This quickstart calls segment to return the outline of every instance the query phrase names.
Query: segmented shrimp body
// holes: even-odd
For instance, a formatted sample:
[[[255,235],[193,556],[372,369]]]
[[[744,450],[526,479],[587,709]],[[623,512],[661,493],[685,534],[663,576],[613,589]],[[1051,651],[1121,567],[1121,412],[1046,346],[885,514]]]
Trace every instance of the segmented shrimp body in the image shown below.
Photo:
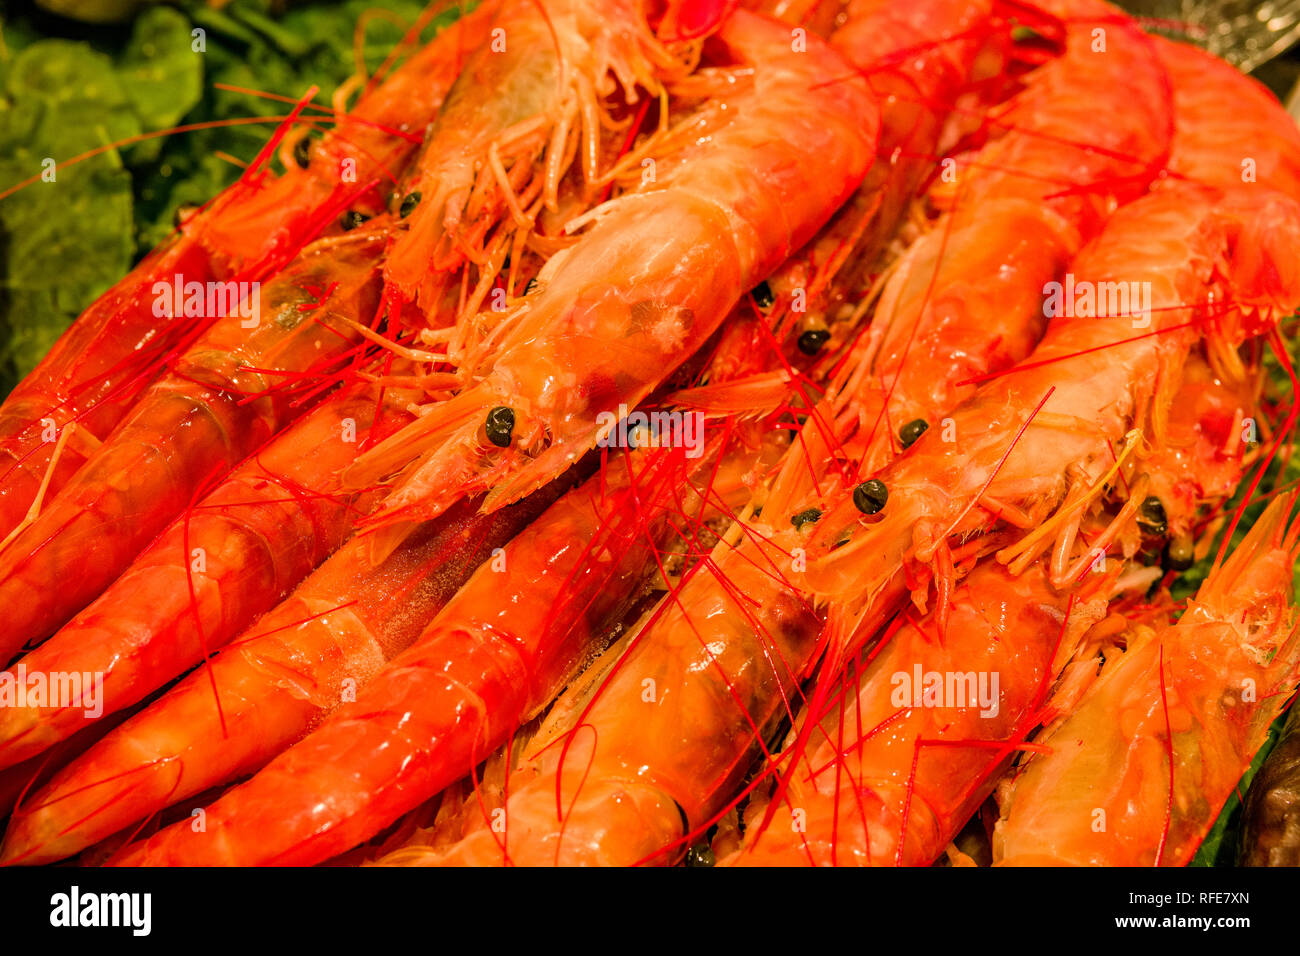
[[[953,591],[945,634],[940,635],[937,612],[906,617],[859,666],[848,671],[800,762],[782,773],[788,783],[767,825],[768,800],[751,801],[744,849],[719,862],[729,865],[930,865],[992,789],[999,766],[1011,761],[1026,716],[1045,701],[1056,675],[1090,626],[1107,613],[1106,588],[1083,598],[1052,589],[1041,564],[1016,577],[995,562],[983,562]]]
[[[1252,78],[1196,47],[1152,36],[1153,49],[1172,86],[1177,120],[1168,181],[1190,181],[1227,188],[1243,185],[1271,189],[1293,197],[1300,197],[1300,129],[1288,116],[1275,97]]]
[[[740,10],[716,34],[743,67],[688,122],[690,142],[656,158],[655,180],[591,212],[592,227],[576,244],[551,259],[538,275],[540,288],[510,315],[489,368],[466,356],[460,370],[476,383],[359,461],[355,479],[360,484],[407,470],[374,522],[388,523],[432,516],[460,497],[486,490],[489,509],[518,499],[557,475],[611,428],[599,416],[635,406],[712,335],[737,301],[815,233],[861,181],[876,143],[877,113],[863,83],[824,47],[814,56],[791,52],[789,30]],[[513,424],[504,447],[485,446],[480,434],[492,409],[507,409]]]

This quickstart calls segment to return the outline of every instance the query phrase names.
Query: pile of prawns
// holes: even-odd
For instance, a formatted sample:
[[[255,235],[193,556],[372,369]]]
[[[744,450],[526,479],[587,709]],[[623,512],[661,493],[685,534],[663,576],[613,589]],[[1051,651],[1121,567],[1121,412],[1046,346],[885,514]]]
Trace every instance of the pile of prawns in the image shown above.
[[[1299,542],[1295,492],[1282,487],[1235,549],[1227,501],[1241,485],[1249,499],[1295,429],[1296,407],[1267,388],[1266,355],[1294,379],[1280,325],[1300,304],[1300,133],[1268,92],[1205,52],[1156,36],[1101,0],[881,0],[650,4],[632,0],[488,0],[420,44],[430,11],[376,75],[351,82],[329,110],[299,101],[245,173],[90,307],[0,408],[0,657],[9,685],[50,689],[0,702],[0,863],[291,865],[974,864],[953,841],[976,818],[994,864],[1183,865],[1191,858],[1300,680],[1300,641],[1290,588]],[[254,282],[258,316],[157,317],[156,282]],[[610,424],[636,408],[700,424],[694,442],[666,440]],[[1195,597],[1176,603],[1167,587],[1223,540]],[[69,674],[99,686],[93,706],[51,692]]]

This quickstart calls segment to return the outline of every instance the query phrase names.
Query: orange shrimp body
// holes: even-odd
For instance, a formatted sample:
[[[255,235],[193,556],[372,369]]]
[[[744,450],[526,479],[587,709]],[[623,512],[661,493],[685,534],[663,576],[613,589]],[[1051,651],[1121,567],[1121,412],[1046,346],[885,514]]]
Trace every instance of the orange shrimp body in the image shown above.
[[[1170,167],[1171,181],[1182,179],[1227,188],[1245,184],[1273,189],[1300,199],[1300,129],[1275,97],[1257,81],[1203,50],[1159,37],[1151,37],[1155,52],[1173,87],[1177,121]],[[1229,144],[1240,147],[1239,152],[1226,148]]]
[[[256,626],[54,776],[47,787],[29,796],[12,820],[0,852],[0,862],[34,864],[62,859],[180,800],[256,770],[351,695],[399,649],[409,646],[428,619],[452,597],[476,567],[549,503],[543,494],[488,516],[476,515],[477,502],[467,502],[420,529],[376,566],[369,561],[365,539],[341,548]]]
[[[194,320],[162,321],[155,313],[154,283],[182,275],[186,281],[262,281],[275,274],[312,236],[331,228],[350,203],[367,203],[377,179],[395,177],[415,152],[419,140],[461,67],[460,48],[487,37],[487,5],[453,24],[362,99],[351,113],[337,115],[337,125],[310,150],[307,169],[292,165],[282,177],[270,180],[265,171],[250,173],[180,227],[179,233],[91,305],[0,406],[0,540],[25,519],[48,473],[47,499],[66,483],[99,443],[125,416],[171,352],[195,333]],[[77,425],[52,464],[57,439],[71,422]]]
[[[624,865],[673,862],[685,849],[683,839],[692,829],[705,824],[749,767],[747,742],[769,733],[795,697],[822,630],[818,614],[782,583],[801,533],[752,523],[754,539],[744,553],[722,545],[628,638],[562,696],[529,746],[527,763],[511,774],[502,833],[487,820],[477,820],[456,846],[420,861],[440,865]],[[717,586],[713,575],[729,583],[726,590]]]
[[[1299,300],[1300,285],[1286,283],[1281,257],[1300,225],[1300,206],[1287,198],[1262,192],[1227,195],[1213,189],[1185,186],[1160,191],[1117,211],[1099,237],[1077,257],[1072,274],[1094,287],[1149,290],[1149,308],[1142,311],[1077,299],[1073,316],[1056,316],[1031,359],[983,387],[947,417],[947,435],[926,432],[910,451],[876,475],[889,488],[889,506],[875,523],[864,524],[851,501],[839,503],[818,526],[818,540],[810,544],[809,587],[828,597],[861,595],[860,607],[868,607],[909,555],[927,562],[949,537],[980,530],[999,514],[1023,513],[1016,523],[1035,529],[1000,556],[1023,567],[1055,542],[1051,574],[1057,583],[1065,583],[1080,513],[1112,470],[1130,429],[1148,427],[1159,445],[1162,414],[1178,385],[1178,373],[1192,345],[1204,334],[1208,341],[1238,342]],[[1216,299],[1234,304],[1231,312],[1210,309]],[[852,542],[826,554],[851,529]],[[1042,520],[1066,500],[1070,504],[1051,521]]]
[[[872,265],[913,199],[923,179],[934,171],[934,155],[940,150],[956,104],[968,91],[973,62],[984,49],[999,42],[996,35],[987,36],[990,4],[987,0],[938,0],[902,5],[879,0],[854,0],[844,12],[844,23],[831,35],[830,44],[857,68],[881,107],[881,127],[876,161],[854,199],[878,204],[874,214],[877,228],[867,234],[854,254],[861,264]]]
[[[998,769],[1011,761],[1024,719],[1042,699],[1083,632],[1107,611],[1105,595],[1075,599],[1050,587],[1041,565],[1015,577],[995,562],[983,562],[953,591],[946,636],[938,634],[937,613],[909,618],[864,660],[862,672],[846,674],[839,698],[818,727],[801,762],[790,772],[782,806],[774,812],[771,827],[757,829],[767,803],[754,801],[747,812],[746,846],[723,865],[930,865],[992,789]]]
[[[981,217],[987,199],[1021,198],[1034,204],[1050,196],[1052,209],[1065,215],[1062,231],[1068,237],[1072,224],[1083,224],[1085,234],[1092,235],[1116,206],[1141,196],[1167,162],[1175,121],[1169,81],[1153,53],[1152,41],[1131,18],[1102,0],[1049,0],[1038,5],[1062,19],[1065,30],[1064,54],[1027,75],[1025,94],[1016,97],[991,122],[1001,133],[981,151],[978,163],[964,173],[957,189],[970,216]],[[1116,97],[1119,105],[1107,105],[1105,124],[1097,124],[1094,96]],[[1131,81],[1142,93],[1123,99],[1123,87]]]
[[[834,356],[845,337],[854,333],[864,311],[849,307],[864,291],[864,279],[876,269],[925,176],[933,170],[935,156],[955,101],[965,93],[973,59],[993,39],[983,35],[989,5],[983,0],[931,0],[902,7],[879,0],[857,0],[847,13],[848,22],[831,36],[831,44],[857,69],[881,107],[881,124],[875,159],[861,185],[819,234],[766,280],[775,300],[769,312],[773,331],[786,337],[787,364],[824,377],[827,372],[823,357]],[[789,399],[789,370],[763,370],[750,379],[716,381],[674,394],[674,401],[715,412],[752,412],[756,404],[774,407]],[[748,322],[753,313],[753,303],[746,298],[724,325],[723,335],[732,338],[757,332],[755,348],[768,338],[767,329]],[[811,328],[828,335],[820,347],[805,351],[798,339]],[[785,2],[770,5],[794,15]],[[792,308],[798,296],[803,311]]]
[[[789,29],[739,10],[721,27],[718,37],[752,75],[750,82],[725,83],[723,97],[711,100],[699,113],[699,135],[657,162],[656,182],[591,211],[595,224],[575,245],[552,258],[539,275],[540,289],[509,316],[490,368],[461,367],[477,383],[361,459],[355,479],[360,485],[397,472],[422,455],[373,521],[388,523],[432,516],[463,495],[488,490],[488,509],[516,500],[557,475],[612,427],[599,419],[623,406],[632,409],[711,336],[738,300],[817,231],[865,175],[877,137],[877,111],[860,79],[845,77],[846,66],[825,47],[810,54],[792,52]],[[509,408],[514,424],[506,447],[495,447],[480,439],[486,416],[493,408]]]
[[[378,493],[344,495],[338,487],[343,469],[354,460],[358,443],[366,438],[378,410],[390,430],[410,420],[400,392],[388,392],[380,403],[370,389],[354,389],[323,404],[233,472],[218,488],[172,523],[101,596],[44,644],[20,659],[26,673],[92,673],[104,676],[97,707],[105,715],[134,703],[181,674],[249,626],[342,544],[355,518],[372,507]],[[0,708],[0,768],[27,758],[86,726],[84,707],[50,705]]]
[[[801,436],[803,455],[782,478],[781,493],[792,496],[836,493],[817,480],[835,461],[855,464],[845,472],[846,484],[855,485],[899,453],[901,430],[910,423],[925,427],[975,390],[972,381],[1010,366],[1030,353],[1046,326],[1042,289],[1061,274],[1083,240],[1092,236],[1109,210],[1139,194],[1164,163],[1169,151],[1171,120],[1163,73],[1148,61],[1146,39],[1128,22],[1113,35],[1107,56],[1099,56],[1091,46],[1089,25],[1067,22],[1065,52],[1028,75],[1023,88],[989,121],[996,136],[964,161],[968,167],[946,214],[902,256],[881,295],[870,330],[851,352],[828,397]],[[1115,119],[1084,141],[1077,134],[1097,108]],[[1125,64],[1127,86],[1113,82],[1118,64]]]
[[[637,600],[672,505],[682,494],[683,467],[699,471],[678,452],[659,456],[632,476],[623,463],[565,495],[474,574],[408,649],[396,655],[356,696],[307,737],[207,808],[207,834],[195,835],[180,827],[168,828],[127,853],[122,862],[134,865],[303,865],[323,861],[365,840],[404,813],[466,774],[548,701],[592,654],[600,635]],[[263,825],[272,806],[276,827]]]
[[[321,241],[255,296],[258,308],[249,321],[235,313],[218,322],[176,362],[173,371],[152,386],[121,425],[37,518],[0,550],[0,603],[11,611],[0,644],[0,659],[9,660],[26,642],[44,639],[100,593],[165,526],[192,501],[205,482],[223,475],[301,412],[270,369],[312,369],[360,338],[348,323],[357,315],[373,315],[379,300],[379,260],[384,246],[383,221],[375,220],[375,227]]]
[[[1051,751],[1032,758],[1010,787],[994,837],[994,862],[1006,865],[1183,866],[1192,858],[1300,677],[1300,638],[1291,601],[1292,576],[1300,545],[1296,527],[1285,529],[1295,498],[1275,500],[1226,562],[1212,572],[1176,624],[1130,635],[1127,651],[1109,663],[1075,710],[1038,740]]]

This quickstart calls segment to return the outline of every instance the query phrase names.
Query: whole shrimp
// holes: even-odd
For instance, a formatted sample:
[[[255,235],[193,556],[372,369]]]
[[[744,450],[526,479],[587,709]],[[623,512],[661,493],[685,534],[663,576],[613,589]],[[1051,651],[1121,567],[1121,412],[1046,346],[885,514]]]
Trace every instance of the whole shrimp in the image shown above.
[[[181,225],[175,238],[155,251],[90,306],[0,406],[0,541],[39,512],[42,501],[59,490],[125,415],[173,351],[194,338],[195,321],[162,321],[155,313],[155,283],[183,275],[187,281],[265,281],[322,230],[337,232],[336,221],[350,206],[373,212],[376,183],[395,176],[414,154],[426,126],[433,119],[463,60],[462,50],[487,38],[491,3],[449,26],[380,84],[373,83],[352,112],[335,109],[337,125],[308,147],[303,161],[290,164],[284,176],[273,180],[264,168],[283,130],[232,187]]]
[[[994,861],[1004,865],[1185,865],[1193,856],[1300,678],[1300,633],[1291,600],[1293,570],[1300,551],[1300,532],[1292,518],[1295,494],[1274,501],[1229,558],[1211,572],[1176,624],[1131,634],[1123,656],[1110,662],[1074,711],[1035,741],[1049,750],[1035,755],[1012,781],[1001,803],[1001,817],[994,831]]]
[[[498,507],[520,498],[563,471],[613,426],[599,420],[619,407],[634,408],[675,368],[710,338],[736,302],[816,232],[862,180],[877,136],[877,112],[863,84],[828,50],[811,57],[791,50],[789,29],[743,11],[735,12],[715,36],[742,67],[698,79],[718,93],[669,135],[676,145],[664,155],[643,157],[656,165],[654,179],[588,213],[593,227],[541,269],[538,290],[505,316],[495,335],[490,367],[465,354],[459,368],[469,384],[457,395],[368,453],[356,465],[354,480],[361,485],[402,472],[401,481],[371,523],[404,524],[432,516],[465,495],[487,491],[486,508]]]

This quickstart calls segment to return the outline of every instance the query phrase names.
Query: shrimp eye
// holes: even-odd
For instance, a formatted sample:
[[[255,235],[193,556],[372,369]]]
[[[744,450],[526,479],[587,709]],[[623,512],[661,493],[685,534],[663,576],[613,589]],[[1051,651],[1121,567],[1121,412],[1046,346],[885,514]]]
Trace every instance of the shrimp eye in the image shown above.
[[[809,356],[817,354],[831,336],[827,329],[809,329],[798,336],[797,345],[800,351]]]
[[[715,863],[715,857],[711,847],[702,843],[691,847],[686,853],[684,865],[688,867],[713,867]]]
[[[923,419],[918,418],[905,424],[900,428],[899,435],[901,444],[903,449],[909,448],[928,428],[928,423]]]
[[[530,278],[526,284],[523,293],[524,297],[533,293],[536,289],[538,285],[538,280],[535,278]]]
[[[353,210],[349,210],[343,214],[340,220],[341,228],[345,231],[350,231],[358,227],[370,219],[370,217],[360,212]]]
[[[1185,571],[1191,567],[1195,560],[1193,542],[1189,536],[1179,536],[1168,543],[1165,548],[1163,564],[1167,570],[1178,571]]]
[[[506,406],[498,406],[491,409],[487,415],[485,427],[487,438],[495,446],[504,448],[510,445],[515,424],[515,415],[512,409]]]
[[[857,486],[853,492],[853,502],[859,511],[867,515],[874,515],[883,509],[888,499],[888,490],[884,483],[877,479],[870,479]]]
[[[820,519],[822,515],[822,511],[816,507],[812,507],[794,515],[791,520],[792,525],[797,529],[801,529],[805,524],[814,523]]]
[[[292,153],[294,160],[301,169],[308,169],[310,162],[311,136],[304,136],[295,143]]]
[[[761,282],[751,290],[751,294],[757,306],[763,310],[769,309],[774,304],[774,295],[768,282],[766,280]]]
[[[1142,531],[1151,536],[1162,536],[1167,533],[1168,527],[1166,512],[1160,499],[1155,496],[1148,496],[1140,506],[1137,521]]]
[[[420,191],[416,190],[408,194],[403,198],[399,208],[399,215],[402,219],[408,217],[420,203],[422,197]]]

